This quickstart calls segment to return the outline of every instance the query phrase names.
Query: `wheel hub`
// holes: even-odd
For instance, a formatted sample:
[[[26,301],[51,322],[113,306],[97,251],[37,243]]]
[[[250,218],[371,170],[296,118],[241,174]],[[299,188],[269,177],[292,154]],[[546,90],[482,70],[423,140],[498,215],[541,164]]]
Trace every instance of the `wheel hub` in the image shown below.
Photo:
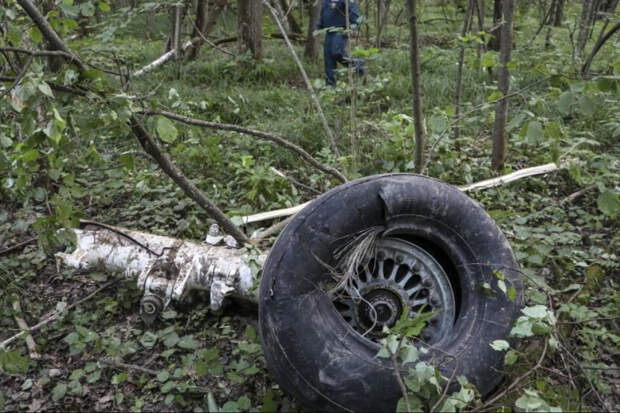
[[[414,244],[398,238],[385,238],[377,241],[375,257],[367,257],[366,262],[359,267],[352,280],[355,291],[337,298],[334,303],[343,318],[359,333],[375,341],[385,336],[384,327],[392,327],[402,315],[405,309],[409,307],[409,316],[412,318],[419,314],[432,312],[433,316],[422,331],[421,338],[428,343],[437,342],[453,327],[455,315],[455,301],[452,286],[444,270],[431,254]]]

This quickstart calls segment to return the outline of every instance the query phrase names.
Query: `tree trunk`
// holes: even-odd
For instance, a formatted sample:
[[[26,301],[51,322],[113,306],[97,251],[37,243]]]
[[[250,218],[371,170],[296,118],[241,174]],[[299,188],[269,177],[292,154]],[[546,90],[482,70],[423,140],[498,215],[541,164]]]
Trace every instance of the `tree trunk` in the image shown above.
[[[318,23],[320,16],[321,4],[321,0],[311,0],[309,6],[309,19],[307,35],[304,53],[304,55],[308,60],[312,61],[316,61],[318,56],[319,46],[319,37],[312,35]]]
[[[501,27],[500,61],[500,65],[498,77],[498,89],[504,97],[496,103],[495,119],[493,135],[492,166],[495,170],[499,170],[503,169],[506,156],[506,142],[505,129],[508,113],[508,95],[510,87],[510,75],[508,65],[511,59],[512,47],[513,16],[514,12],[514,0],[504,0],[502,11],[504,21]]]
[[[262,55],[262,27],[263,5],[262,1],[258,0],[237,0],[238,26],[238,43],[240,52],[250,51],[254,59],[261,59]]]
[[[563,0],[552,0],[552,9],[548,24],[555,27],[561,27],[561,23],[563,18],[563,13],[565,1]]]
[[[381,38],[383,31],[384,28],[387,22],[388,17],[391,4],[391,0],[385,0],[385,6],[383,11],[381,14],[381,19],[378,26],[375,44],[377,48],[381,48]]]
[[[295,18],[292,12],[292,8],[289,5],[287,0],[279,0],[280,6],[282,9],[286,17],[290,32],[296,34],[301,35],[303,31],[301,27]]]
[[[192,38],[198,37],[202,35],[206,37],[206,27],[209,5],[209,0],[197,0],[196,11],[196,17],[194,25],[192,32]],[[200,47],[200,44],[196,44],[189,52],[187,58],[189,60],[194,60],[198,55]]]
[[[582,0],[582,10],[580,20],[576,54],[581,58],[584,54],[586,45],[591,36],[593,26],[595,22],[598,9],[600,6],[600,0]]]
[[[586,76],[588,73],[592,62],[594,58],[601,48],[605,43],[612,35],[620,30],[620,22],[618,22],[606,33],[602,30],[600,35],[591,52],[585,61],[584,65],[582,67],[581,72],[582,76]]]
[[[460,135],[459,121],[460,115],[462,80],[465,51],[465,44],[463,43],[460,48],[455,91],[455,120],[454,137],[455,141],[459,139]],[[468,3],[463,27],[461,33],[461,37],[464,37],[471,28],[474,4],[475,0],[469,0]]]
[[[188,60],[194,60],[198,55],[200,47],[204,42],[206,38],[210,35],[215,27],[219,17],[228,4],[228,0],[198,0],[196,24],[193,28],[192,39],[200,38],[201,39],[194,44],[196,45],[190,47],[188,51]]]
[[[407,5],[409,13],[410,43],[410,58],[412,82],[412,102],[414,118],[415,138],[415,152],[414,171],[420,174],[424,161],[424,153],[425,135],[422,104],[421,87],[420,63],[418,37],[416,0],[407,0]]]
[[[500,51],[501,33],[501,27],[498,27],[502,20],[502,0],[494,0],[493,17],[493,29],[490,34],[492,35],[490,42],[489,40],[488,48],[491,50]]]

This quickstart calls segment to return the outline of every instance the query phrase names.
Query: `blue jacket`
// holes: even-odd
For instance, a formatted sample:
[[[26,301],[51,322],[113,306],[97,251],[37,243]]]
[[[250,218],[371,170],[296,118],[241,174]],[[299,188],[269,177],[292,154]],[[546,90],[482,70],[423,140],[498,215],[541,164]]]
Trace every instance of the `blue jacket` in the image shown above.
[[[346,27],[346,19],[345,21],[346,7],[345,0],[323,0],[319,23],[316,29],[323,29],[331,27],[344,28]],[[351,27],[357,24],[360,13],[358,5],[356,0],[348,0],[349,6],[349,23]]]

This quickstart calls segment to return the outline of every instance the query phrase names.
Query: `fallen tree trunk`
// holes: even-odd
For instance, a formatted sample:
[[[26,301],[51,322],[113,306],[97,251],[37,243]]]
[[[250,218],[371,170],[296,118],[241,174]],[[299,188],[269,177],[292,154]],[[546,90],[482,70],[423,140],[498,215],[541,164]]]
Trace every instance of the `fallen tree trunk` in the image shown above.
[[[211,244],[188,241],[85,221],[86,225],[84,229],[71,229],[76,237],[76,249],[71,253],[57,253],[56,257],[69,266],[86,271],[91,271],[99,268],[114,272],[121,272],[128,278],[136,278],[140,289],[144,291],[141,307],[144,316],[155,316],[167,306],[171,300],[182,301],[191,290],[210,290],[210,306],[212,310],[219,310],[225,296],[237,296],[256,301],[254,294],[257,270],[261,268],[266,256],[258,254],[252,255],[240,249],[216,245],[226,239],[211,231],[208,240]]]

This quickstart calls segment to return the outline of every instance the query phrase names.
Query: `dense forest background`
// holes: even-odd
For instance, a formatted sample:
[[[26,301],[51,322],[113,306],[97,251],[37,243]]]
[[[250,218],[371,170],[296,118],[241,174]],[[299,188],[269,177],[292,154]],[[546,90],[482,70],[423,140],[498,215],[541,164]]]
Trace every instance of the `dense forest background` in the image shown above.
[[[287,411],[301,408],[279,390],[266,371],[253,309],[233,304],[216,314],[203,305],[169,308],[155,325],[147,328],[138,315],[139,291],[133,282],[102,272],[85,274],[59,266],[52,255],[71,242],[57,229],[76,226],[83,219],[202,241],[220,209],[240,240],[277,222],[244,223],[240,217],[307,202],[346,179],[388,172],[419,172],[459,186],[523,168],[555,162],[559,171],[470,194],[486,208],[510,240],[528,283],[527,304],[539,312],[528,314],[533,321],[517,349],[505,348],[507,379],[494,398],[468,401],[470,410],[619,410],[620,390],[618,358],[620,170],[620,23],[616,0],[468,0],[358,0],[364,18],[350,38],[351,54],[366,59],[368,74],[360,79],[344,67],[335,88],[324,87],[321,35],[312,36],[321,2],[294,0],[97,1],[85,0],[3,1],[0,7],[0,342],[27,326],[39,325],[29,344],[22,338],[0,348],[0,409],[164,410]],[[266,251],[276,235],[275,231],[258,245]],[[38,21],[30,6],[46,17]]]

